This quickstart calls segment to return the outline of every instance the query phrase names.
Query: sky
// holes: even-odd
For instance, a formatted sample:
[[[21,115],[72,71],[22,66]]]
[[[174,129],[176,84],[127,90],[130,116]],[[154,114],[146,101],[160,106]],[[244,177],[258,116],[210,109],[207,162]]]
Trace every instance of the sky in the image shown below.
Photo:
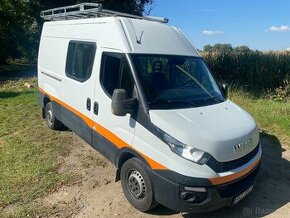
[[[208,44],[225,43],[229,43],[235,46],[248,45],[251,49],[264,50],[283,50],[290,49],[290,0],[178,0],[155,0],[150,13],[151,16],[159,16],[169,18],[169,24],[180,28],[190,39],[198,49],[202,49],[204,45]]]

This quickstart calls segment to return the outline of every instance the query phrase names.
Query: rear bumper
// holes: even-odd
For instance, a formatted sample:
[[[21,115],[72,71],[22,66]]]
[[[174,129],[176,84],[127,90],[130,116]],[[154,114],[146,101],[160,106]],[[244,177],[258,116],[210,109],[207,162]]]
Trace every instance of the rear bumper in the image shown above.
[[[164,173],[160,171],[151,171],[150,174],[152,178],[152,182],[154,190],[155,196],[156,201],[165,206],[175,211],[182,212],[198,213],[203,212],[208,212],[213,211],[226,206],[231,206],[234,198],[242,193],[254,184],[255,178],[259,170],[260,162],[259,164],[247,174],[243,177],[231,182],[225,184],[219,185],[212,185],[208,182],[204,183],[204,179],[202,179],[203,187],[195,179],[195,184],[190,186],[195,187],[201,187],[205,188],[207,192],[207,196],[205,200],[200,203],[187,203],[181,198],[181,194],[189,184],[189,183],[193,184],[191,181],[185,180],[178,182],[170,180],[167,176],[161,175]]]

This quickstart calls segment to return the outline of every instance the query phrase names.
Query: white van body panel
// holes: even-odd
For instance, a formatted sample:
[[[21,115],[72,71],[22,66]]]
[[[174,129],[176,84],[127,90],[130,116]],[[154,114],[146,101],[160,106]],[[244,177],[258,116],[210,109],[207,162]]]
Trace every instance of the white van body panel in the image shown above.
[[[160,23],[156,22],[152,22],[144,20],[128,19],[122,19],[122,22],[128,33],[128,37],[133,47],[131,53],[154,54],[180,55],[189,56],[199,56],[199,55],[188,39],[176,28]],[[140,40],[141,42],[139,45],[136,40]]]
[[[156,126],[183,143],[207,152],[207,153],[212,154],[217,161],[224,162],[233,160],[241,157],[253,150],[258,143],[259,135],[255,122],[252,117],[239,108],[230,101],[228,101],[210,106],[186,109],[170,110],[150,110],[150,116],[152,121]],[[240,152],[234,152],[233,146],[245,142],[252,138],[253,140],[252,145]]]
[[[63,21],[49,22],[45,23],[43,30],[42,37],[53,37],[66,38],[72,40],[81,40],[96,41],[99,46],[114,49],[121,50],[124,52],[130,52],[129,46],[120,21],[120,18],[111,18],[98,18],[74,20]],[[116,37],[109,37],[114,36]]]
[[[176,28],[171,27],[162,23],[134,19],[115,17],[110,17],[106,18],[98,18],[86,19],[49,22],[45,23],[43,28],[42,37],[54,37],[69,38],[75,40],[80,39],[93,40],[100,44],[101,47],[120,50],[126,53],[172,54],[177,55],[199,56],[199,54],[188,39]],[[141,39],[141,44],[136,43]]]
[[[209,178],[218,176],[218,174],[208,167],[204,165],[203,166],[195,164],[183,158],[172,152],[168,145],[163,142],[141,125],[137,122],[136,127],[134,141],[132,146],[146,155],[156,160],[162,165],[166,166],[169,169],[180,173],[181,175],[190,176],[194,175],[196,177],[205,178]]]
[[[38,79],[39,87],[43,88],[52,95],[56,97],[61,99],[62,97],[59,91],[63,88],[62,82],[64,78],[64,74],[65,64],[64,60],[66,59],[67,47],[66,43],[64,43],[64,40],[60,40],[55,38],[45,38],[41,37],[38,59]]]

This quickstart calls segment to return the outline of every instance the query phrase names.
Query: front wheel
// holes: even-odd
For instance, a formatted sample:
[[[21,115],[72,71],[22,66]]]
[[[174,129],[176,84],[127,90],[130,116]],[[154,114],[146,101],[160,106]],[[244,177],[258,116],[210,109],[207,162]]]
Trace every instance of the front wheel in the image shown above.
[[[137,158],[132,158],[125,162],[121,169],[121,182],[123,191],[127,199],[133,207],[143,212],[149,211],[150,210],[157,206],[157,202],[154,199],[154,195],[152,185],[148,176],[145,170],[146,166],[142,161]]]

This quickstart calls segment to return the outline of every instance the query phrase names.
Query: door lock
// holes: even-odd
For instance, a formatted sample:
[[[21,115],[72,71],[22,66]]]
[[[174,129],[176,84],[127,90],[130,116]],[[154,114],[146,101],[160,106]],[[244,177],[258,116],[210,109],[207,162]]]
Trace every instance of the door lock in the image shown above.
[[[88,98],[87,99],[86,106],[88,111],[89,110],[90,112],[91,108],[91,100],[92,99]]]
[[[99,106],[98,102],[94,102],[94,114],[97,115],[98,115],[99,107]]]

